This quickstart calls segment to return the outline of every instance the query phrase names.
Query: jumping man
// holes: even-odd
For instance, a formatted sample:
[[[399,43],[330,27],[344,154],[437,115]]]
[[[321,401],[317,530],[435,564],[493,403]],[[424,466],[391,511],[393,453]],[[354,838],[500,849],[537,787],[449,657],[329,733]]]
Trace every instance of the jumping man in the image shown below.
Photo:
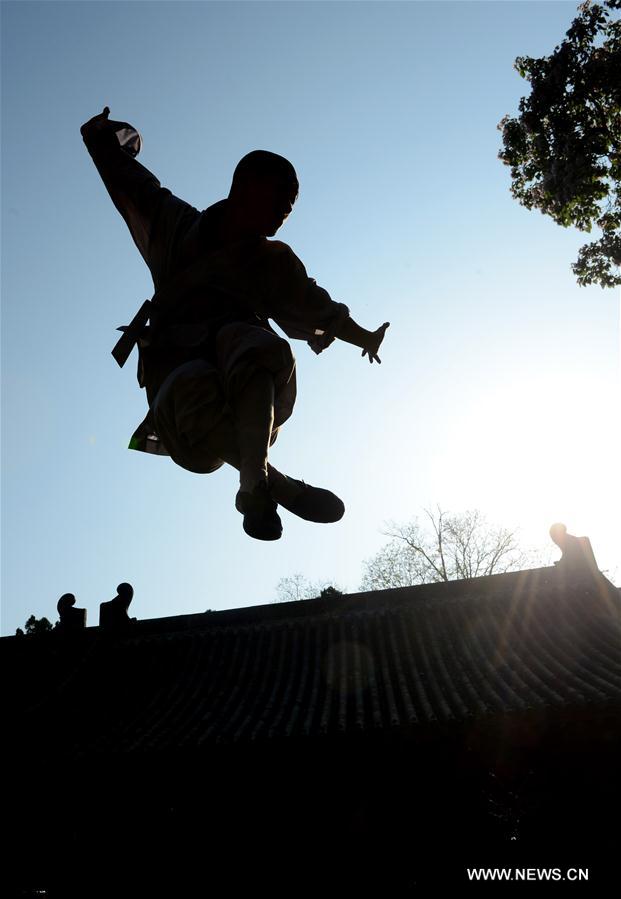
[[[247,534],[261,540],[277,540],[283,531],[277,505],[306,520],[326,523],[340,520],[345,506],[335,494],[284,475],[268,463],[268,453],[282,424],[291,416],[296,396],[295,360],[288,342],[277,335],[268,322],[271,318],[290,338],[306,340],[314,353],[320,353],[337,338],[359,347],[371,362],[376,361],[388,322],[371,333],[354,322],[346,306],[335,301],[308,276],[303,265],[287,244],[271,239],[291,212],[299,187],[295,170],[287,159],[262,149],[247,154],[236,167],[229,196],[201,212],[163,188],[153,174],[135,159],[141,140],[129,125],[109,120],[109,107],[82,126],[81,135],[113,202],[127,224],[134,241],[153,277],[155,296],[141,308],[112,353],[122,366],[135,343],[139,349],[138,383],[145,388],[150,411],[129,442],[131,448],[170,456],[178,465],[192,472],[211,473],[227,462],[239,471],[240,485],[235,502]]]

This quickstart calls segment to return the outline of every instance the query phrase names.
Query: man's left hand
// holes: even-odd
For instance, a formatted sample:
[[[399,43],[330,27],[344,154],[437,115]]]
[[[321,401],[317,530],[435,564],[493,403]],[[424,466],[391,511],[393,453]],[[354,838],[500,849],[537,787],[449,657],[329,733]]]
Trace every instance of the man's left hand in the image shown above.
[[[390,324],[387,322],[382,325],[371,335],[371,339],[362,351],[362,356],[368,355],[369,361],[371,364],[375,361],[379,364],[381,364],[381,360],[377,354],[380,346],[384,338],[385,333]]]

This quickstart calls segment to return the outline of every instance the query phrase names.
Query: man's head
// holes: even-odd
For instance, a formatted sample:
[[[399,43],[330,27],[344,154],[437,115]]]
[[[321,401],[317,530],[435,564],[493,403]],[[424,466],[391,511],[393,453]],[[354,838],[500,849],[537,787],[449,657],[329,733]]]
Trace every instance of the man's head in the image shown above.
[[[229,198],[249,229],[264,236],[273,236],[289,214],[298,195],[299,185],[295,169],[287,159],[269,151],[255,150],[243,157],[238,164],[234,173]]]

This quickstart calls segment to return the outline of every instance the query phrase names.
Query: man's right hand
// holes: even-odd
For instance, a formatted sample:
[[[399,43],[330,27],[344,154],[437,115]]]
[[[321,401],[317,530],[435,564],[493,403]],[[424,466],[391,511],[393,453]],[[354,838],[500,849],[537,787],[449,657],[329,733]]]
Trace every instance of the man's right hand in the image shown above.
[[[82,125],[80,131],[83,138],[85,139],[90,136],[98,133],[109,127],[108,119],[110,112],[110,108],[105,106],[103,112],[95,116]]]

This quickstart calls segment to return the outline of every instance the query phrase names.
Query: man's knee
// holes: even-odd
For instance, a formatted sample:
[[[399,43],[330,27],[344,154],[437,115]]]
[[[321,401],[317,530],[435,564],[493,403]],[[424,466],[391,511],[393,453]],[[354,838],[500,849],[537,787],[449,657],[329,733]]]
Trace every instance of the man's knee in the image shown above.
[[[209,435],[226,417],[224,399],[217,374],[213,366],[200,360],[193,360],[173,372],[162,386],[152,406],[153,417],[156,431],[163,441],[173,461],[181,467],[194,473],[207,474],[214,472],[224,464],[222,459],[210,444]]]

